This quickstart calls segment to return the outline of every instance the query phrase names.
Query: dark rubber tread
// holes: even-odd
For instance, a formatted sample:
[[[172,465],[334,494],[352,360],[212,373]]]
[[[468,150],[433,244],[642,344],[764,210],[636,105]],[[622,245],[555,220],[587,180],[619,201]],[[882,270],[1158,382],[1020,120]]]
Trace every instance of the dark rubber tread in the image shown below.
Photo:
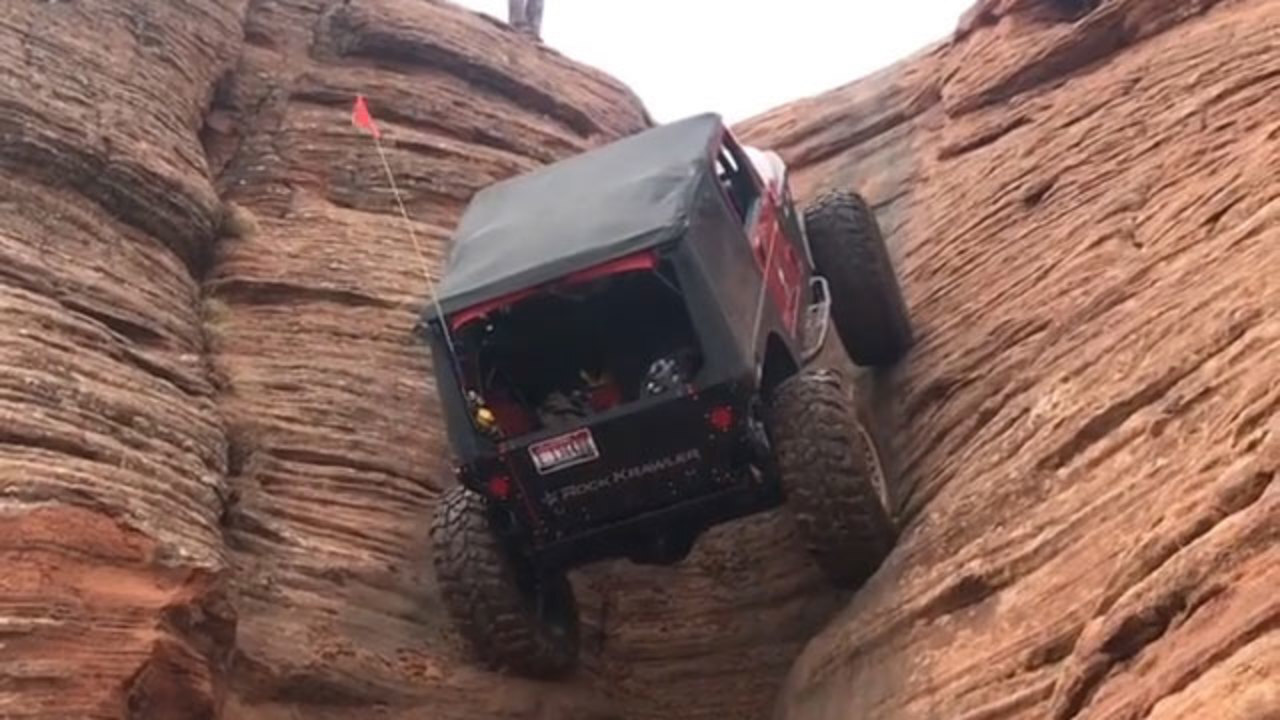
[[[836,587],[857,588],[875,572],[895,544],[896,532],[887,505],[878,457],[869,435],[862,430],[849,393],[840,374],[832,369],[805,370],[780,384],[770,401],[768,425],[776,462],[789,507],[813,557]]]
[[[521,586],[514,563],[492,530],[486,498],[461,486],[454,486],[439,500],[432,529],[433,560],[444,603],[456,626],[481,659],[492,668],[504,668],[526,677],[548,679],[565,675],[576,666],[579,649],[578,615],[572,587],[563,573],[544,581],[541,599],[549,613],[538,613],[539,593]]]
[[[874,212],[860,195],[844,191],[832,191],[823,195],[805,210],[805,228],[817,271],[827,279],[832,297],[832,320],[849,356],[857,365],[875,367],[891,366],[903,357],[914,342],[913,332],[901,288]]]

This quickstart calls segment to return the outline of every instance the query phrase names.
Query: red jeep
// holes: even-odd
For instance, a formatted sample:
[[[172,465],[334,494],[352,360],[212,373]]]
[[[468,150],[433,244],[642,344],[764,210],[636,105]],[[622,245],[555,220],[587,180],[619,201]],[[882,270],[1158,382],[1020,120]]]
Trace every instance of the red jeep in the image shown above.
[[[811,367],[833,323],[849,356],[864,367],[898,362],[912,344],[912,333],[898,283],[874,216],[858,195],[836,191],[821,198],[800,217],[792,202],[784,164],[776,154],[742,147],[716,115],[702,115],[644,132],[487,188],[476,195],[460,222],[440,294],[440,312],[429,311],[421,325],[432,347],[436,382],[456,463],[457,484],[442,497],[433,523],[434,560],[445,602],[462,633],[486,661],[527,675],[552,676],[571,670],[578,656],[577,612],[567,570],[599,559],[625,557],[638,563],[667,564],[682,561],[699,535],[713,525],[786,504],[795,515],[816,561],[839,586],[856,587],[876,569],[895,542],[886,487],[874,442],[855,414],[851,388],[836,371]]]

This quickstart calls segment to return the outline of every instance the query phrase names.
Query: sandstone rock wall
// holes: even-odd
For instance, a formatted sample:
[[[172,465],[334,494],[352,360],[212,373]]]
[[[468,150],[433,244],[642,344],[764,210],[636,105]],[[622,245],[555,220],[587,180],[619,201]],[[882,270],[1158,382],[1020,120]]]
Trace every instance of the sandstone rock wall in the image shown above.
[[[748,138],[777,145],[799,168],[804,193],[828,182],[866,187],[895,239],[921,343],[902,370],[881,381],[902,465],[903,539],[878,576],[807,648],[791,672],[777,715],[791,719],[1202,718],[1280,718],[1280,599],[1280,491],[1280,320],[1280,182],[1280,5],[1270,1],[1077,3],[1020,0],[979,4],[952,41],[851,86],[779,109],[745,125]]]
[[[6,2],[0,10],[0,569],[0,716],[17,718],[156,717],[208,717],[228,658],[235,623],[224,594],[227,566],[219,517],[226,492],[226,439],[209,370],[195,268],[206,254],[221,211],[197,135],[218,73],[237,53],[244,2],[212,1],[193,6],[105,1],[73,3]]]
[[[581,715],[602,704],[592,689],[523,686],[471,669],[438,612],[424,550],[425,518],[446,474],[424,354],[407,336],[424,294],[421,266],[395,215],[376,151],[348,122],[352,96],[365,92],[387,133],[386,148],[435,267],[448,228],[471,192],[493,180],[641,128],[649,121],[636,99],[614,81],[519,39],[498,25],[444,3],[214,0],[178,3],[20,0],[0,7],[0,567],[0,718],[58,718],[345,717],[398,707],[416,717],[531,717]]]
[[[422,265],[400,219],[375,145],[349,126],[352,97],[364,92],[384,133],[385,150],[433,272],[439,266],[452,225],[472,193],[493,181],[641,128],[648,122],[639,104],[623,87],[470,13],[445,4],[414,2],[330,2],[259,3],[247,14],[243,55],[218,94],[212,115],[223,120],[211,145],[220,149],[220,194],[256,218],[244,236],[221,241],[205,286],[207,324],[218,374],[227,381],[218,398],[232,444],[227,539],[234,571],[239,625],[233,717],[258,717],[295,708],[308,717],[344,718],[382,706],[407,717],[467,718],[589,716],[602,702],[589,682],[539,687],[492,676],[471,665],[439,605],[426,549],[432,502],[451,479],[425,348],[411,341],[410,330],[427,296]]]

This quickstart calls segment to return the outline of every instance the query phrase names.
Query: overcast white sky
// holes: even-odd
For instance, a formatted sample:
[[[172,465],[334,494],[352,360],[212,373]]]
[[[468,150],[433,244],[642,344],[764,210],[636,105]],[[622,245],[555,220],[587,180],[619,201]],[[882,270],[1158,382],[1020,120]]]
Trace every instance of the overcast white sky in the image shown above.
[[[545,0],[543,35],[545,42],[571,58],[596,66],[623,81],[639,94],[658,122],[665,122],[705,111],[716,111],[733,123],[792,100],[827,90],[868,74],[948,35],[972,0]],[[507,0],[454,0],[463,5],[506,20]]]

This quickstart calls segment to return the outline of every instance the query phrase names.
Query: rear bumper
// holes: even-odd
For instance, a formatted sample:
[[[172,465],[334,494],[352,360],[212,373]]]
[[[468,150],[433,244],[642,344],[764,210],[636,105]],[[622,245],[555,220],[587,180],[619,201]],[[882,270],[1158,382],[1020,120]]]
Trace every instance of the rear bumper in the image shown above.
[[[702,534],[715,525],[775,508],[782,504],[782,496],[778,485],[763,478],[746,480],[733,487],[634,516],[623,521],[589,530],[533,549],[534,564],[544,570],[562,570],[606,559],[626,557],[645,552],[661,542],[689,546]]]

